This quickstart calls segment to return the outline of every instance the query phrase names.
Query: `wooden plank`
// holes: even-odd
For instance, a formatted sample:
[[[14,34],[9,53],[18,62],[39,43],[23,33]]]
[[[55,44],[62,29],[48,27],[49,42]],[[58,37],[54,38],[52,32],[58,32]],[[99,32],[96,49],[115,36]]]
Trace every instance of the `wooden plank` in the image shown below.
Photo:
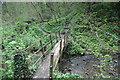
[[[49,80],[50,72],[50,54],[49,54],[46,56],[45,57],[43,61],[38,68],[33,76],[33,78],[39,79],[37,80],[41,79],[45,78],[45,79]],[[33,80],[34,80],[35,79],[33,79]]]

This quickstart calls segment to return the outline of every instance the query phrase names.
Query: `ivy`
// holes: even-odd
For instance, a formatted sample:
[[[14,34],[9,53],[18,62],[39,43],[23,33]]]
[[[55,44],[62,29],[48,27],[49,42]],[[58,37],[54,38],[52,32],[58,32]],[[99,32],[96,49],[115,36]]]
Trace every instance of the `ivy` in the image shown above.
[[[63,79],[67,80],[78,79],[82,79],[82,77],[76,74],[72,74],[68,73],[64,74],[60,74],[59,72],[55,72],[54,75],[55,80],[56,79],[60,79],[65,80]]]
[[[27,63],[25,54],[23,52],[19,51],[20,52],[16,52],[16,54],[14,56],[14,79],[28,78],[30,78],[30,71],[28,67],[28,63]],[[12,72],[12,71],[11,70],[11,72]]]

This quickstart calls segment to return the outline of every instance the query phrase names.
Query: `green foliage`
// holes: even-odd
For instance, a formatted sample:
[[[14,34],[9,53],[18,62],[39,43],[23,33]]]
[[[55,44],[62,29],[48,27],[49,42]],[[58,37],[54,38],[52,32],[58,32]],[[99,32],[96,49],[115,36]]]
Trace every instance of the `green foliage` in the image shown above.
[[[2,63],[4,64],[4,68],[1,68],[1,69],[3,72],[2,77],[3,75],[3,79],[5,77],[9,78],[13,78],[14,67],[13,63],[14,59],[13,61],[14,57],[12,56],[14,56],[17,49],[22,50],[29,46],[38,41],[48,35],[45,34],[39,29],[38,24],[32,23],[32,25],[31,26],[27,26],[27,24],[19,22],[16,22],[15,25],[11,25],[4,27],[2,27],[1,31],[3,36],[2,37],[2,51],[3,49],[2,56],[3,56]],[[41,47],[40,44],[36,44],[36,45],[30,48],[26,54],[28,54],[29,57],[30,53],[37,49],[39,49]],[[47,39],[43,41],[43,45],[44,44],[50,39]],[[34,63],[36,61],[34,60],[30,62]],[[37,56],[39,56],[38,54]],[[34,71],[33,69],[32,71]]]
[[[30,78],[30,72],[28,68],[28,64],[26,60],[26,57],[24,53],[19,51],[20,52],[16,52],[16,54],[14,56],[14,79],[28,78]],[[11,70],[11,72],[12,72],[12,71]]]
[[[78,76],[80,75],[67,73],[65,74],[60,74],[59,72],[55,72],[54,75],[55,80],[56,79],[60,78],[58,79],[79,79],[83,77]]]
[[[104,3],[97,3],[93,5],[91,5],[91,10],[92,12],[96,12],[96,15],[97,17],[106,18],[104,17],[109,18],[111,16],[117,16],[115,14],[117,13],[113,10],[112,9],[111,3],[106,3],[102,2]],[[104,13],[105,12],[107,13]]]
[[[102,77],[101,76],[105,78],[103,71],[106,66],[107,65],[108,65],[109,58],[113,55],[115,51],[119,51],[118,48],[118,39],[120,38],[119,33],[119,29],[120,29],[119,25],[117,25],[119,22],[119,3],[90,3],[90,13],[86,14],[87,3],[73,3],[76,4],[72,6],[73,10],[70,14],[69,9],[71,8],[71,4],[74,4],[72,3],[33,3],[38,11],[37,13],[35,9],[31,4],[32,3],[4,3],[2,7],[3,7],[2,11],[3,15],[2,16],[3,20],[1,20],[5,23],[11,21],[16,21],[12,19],[23,20],[26,18],[31,17],[31,21],[34,17],[34,20],[38,20],[35,22],[39,22],[41,21],[39,13],[40,14],[41,12],[43,20],[44,19],[48,18],[49,21],[44,23],[42,27],[44,30],[51,33],[54,32],[61,30],[62,33],[66,24],[66,19],[70,19],[69,20],[72,24],[72,28],[71,33],[75,41],[69,40],[69,44],[66,48],[67,54],[79,54],[83,55],[86,50],[95,55],[99,58],[103,58],[104,57],[105,59],[100,61],[104,63],[103,64],[99,66],[101,74],[99,74],[95,75],[98,77]],[[17,49],[22,50],[27,47],[45,37],[48,34],[44,34],[38,27],[41,23],[37,24],[33,21],[30,26],[22,21],[18,21],[13,25],[3,26],[0,30],[2,33],[2,55],[3,57],[2,62],[3,68],[0,68],[3,74],[2,73],[3,78],[13,78],[14,70],[14,56]],[[28,67],[25,63],[27,71],[29,68],[30,72],[31,72],[35,71],[39,65],[37,64],[33,66],[32,64],[34,63],[36,58],[40,56],[36,54],[34,58],[28,61]],[[36,45],[32,47],[25,53],[23,54],[29,54],[26,58],[27,59],[33,54],[30,52],[35,52],[36,50],[40,48],[40,44],[36,44]],[[70,78],[77,77],[78,79],[78,75],[72,74],[71,76],[68,72],[67,74],[58,75],[55,77],[60,78]],[[48,37],[47,39],[43,41],[43,45],[44,44],[50,40]],[[55,19],[50,19],[54,17],[55,15],[57,19],[57,23]],[[21,60],[25,61],[25,58],[20,58],[22,59]],[[24,13],[21,14],[21,8]],[[45,9],[41,6],[41,5],[45,7]],[[42,62],[40,59],[40,63]],[[21,78],[22,74],[20,74]],[[67,27],[71,28],[70,26]],[[51,36],[54,37],[55,35]],[[113,6],[110,5],[114,4],[113,5]],[[50,7],[53,6],[55,7]],[[103,54],[106,53],[108,54]]]
[[[60,30],[62,32],[66,25],[65,21],[67,20],[65,19],[71,19],[76,13],[77,15],[77,11],[75,10],[74,10],[66,16],[59,18],[57,18],[57,23],[55,19],[54,20],[50,20],[48,25],[48,22],[44,23],[44,25],[42,27],[45,31],[51,33],[56,32]]]
[[[106,78],[108,77],[104,76],[104,70],[106,70],[106,66],[108,67],[111,65],[107,63],[109,62],[113,62],[110,59],[113,54],[117,54],[113,52],[117,51],[115,52],[119,51],[118,48],[118,41],[120,37],[119,34],[119,25],[113,23],[120,23],[117,21],[119,21],[118,17],[115,15],[116,13],[112,11],[114,10],[107,11],[109,10],[111,6],[107,6],[111,3],[106,4],[102,3],[98,3],[91,5],[91,11],[88,17],[88,14],[82,14],[84,13],[78,14],[80,16],[75,16],[72,20],[73,25],[71,34],[75,41],[78,45],[82,46],[83,50],[86,50],[90,52],[90,54],[94,54],[95,55],[104,63],[97,67],[100,68],[100,74],[96,74],[96,77],[101,78],[99,77]],[[81,52],[81,50],[77,48],[79,47],[74,47],[73,50],[76,50],[80,52]],[[103,8],[99,7],[101,6],[105,8]],[[106,13],[106,14],[104,13],[105,11]],[[104,60],[101,59],[105,58],[104,59]],[[70,51],[73,53],[71,50]],[[75,53],[78,54],[77,52]],[[117,20],[114,20],[115,19]]]
[[[101,29],[105,31],[102,31],[97,28],[94,28],[94,27],[90,25],[90,26],[85,25],[85,24],[83,20],[82,22],[79,22],[79,24],[73,25],[72,34],[77,43],[80,44],[88,50],[88,48],[91,52],[95,52],[97,51],[99,52],[105,50],[103,51],[108,51],[108,49],[112,49],[114,52],[114,50],[118,50],[117,40],[114,38],[113,37],[113,36],[118,37],[118,33],[113,32],[114,29],[115,31],[119,28],[117,25],[112,26],[112,27],[109,25],[107,25],[101,26]],[[113,35],[111,35],[107,34],[106,31],[110,33],[111,34]],[[84,25],[82,25],[83,23]],[[81,17],[80,18],[81,20]],[[99,47],[101,48],[98,48]]]
[[[69,41],[66,47],[65,52],[65,53],[73,55],[74,54],[79,54],[83,55],[83,51],[84,51],[82,47],[78,44],[77,44],[73,41],[69,39]]]

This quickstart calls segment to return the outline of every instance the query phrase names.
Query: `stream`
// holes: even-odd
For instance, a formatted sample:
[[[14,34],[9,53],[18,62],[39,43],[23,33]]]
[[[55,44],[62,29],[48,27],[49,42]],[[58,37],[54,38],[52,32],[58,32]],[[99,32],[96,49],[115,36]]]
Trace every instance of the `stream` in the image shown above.
[[[79,55],[65,55],[65,53],[62,57],[61,63],[59,65],[59,69],[60,73],[69,73],[73,74],[71,73],[77,74],[82,77],[85,78],[96,78],[95,74],[100,74],[101,72],[99,68],[97,66],[102,64],[99,59],[97,59],[99,58],[94,55],[87,54],[83,56]],[[106,66],[106,69],[104,71],[104,75],[109,78],[117,78],[118,76],[118,71],[117,73],[118,69],[118,66],[117,55],[115,55],[111,57],[110,60],[111,61],[112,59],[112,62],[107,63],[112,65],[110,67]]]

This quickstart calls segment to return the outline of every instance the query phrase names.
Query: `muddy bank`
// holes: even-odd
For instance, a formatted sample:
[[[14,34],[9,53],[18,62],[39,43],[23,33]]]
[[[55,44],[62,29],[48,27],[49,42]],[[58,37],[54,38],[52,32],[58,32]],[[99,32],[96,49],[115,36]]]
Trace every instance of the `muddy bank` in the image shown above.
[[[96,74],[100,74],[101,72],[99,68],[96,66],[101,65],[102,65],[102,62],[100,62],[99,58],[94,55],[87,55],[87,54],[83,56],[79,55],[63,55],[61,62],[59,65],[59,69],[61,73],[72,73],[70,74],[74,73],[80,75],[81,77],[88,78],[96,78],[95,75]],[[110,67],[106,66],[106,70],[104,70],[104,75],[110,78],[117,78],[118,76],[118,72],[117,72],[118,70],[117,55],[113,55],[115,56],[111,56],[113,57],[109,59],[113,61],[112,63],[110,62],[108,63],[112,65]]]

